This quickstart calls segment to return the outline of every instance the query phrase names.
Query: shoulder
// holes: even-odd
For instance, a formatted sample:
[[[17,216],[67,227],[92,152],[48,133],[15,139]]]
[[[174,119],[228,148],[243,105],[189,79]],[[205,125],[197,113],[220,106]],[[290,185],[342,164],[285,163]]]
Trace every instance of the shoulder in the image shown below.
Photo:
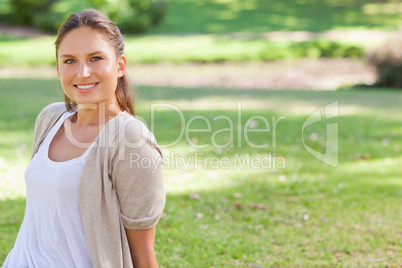
[[[65,103],[63,102],[57,102],[48,105],[40,112],[39,116],[46,116],[59,115],[65,112],[66,110]]]
[[[53,103],[45,107],[39,114],[36,119],[35,125],[34,136],[34,143],[32,157],[36,152],[43,138],[46,134],[49,128],[54,125],[54,124],[66,110],[66,108],[63,102],[59,102],[57,103]]]
[[[48,126],[46,125],[53,124],[66,110],[66,108],[64,102],[56,102],[58,103],[53,103],[48,105],[41,111],[37,117],[35,125],[36,125],[36,128],[41,127]]]
[[[148,129],[147,125],[135,117],[127,113],[124,112],[117,116],[117,123],[119,135],[125,134],[123,135],[127,139],[133,139],[137,140],[140,139],[145,139],[154,141],[155,139],[153,133]]]
[[[157,154],[162,155],[160,147],[159,147],[153,134],[143,122],[131,115],[127,113],[122,113],[116,116],[112,125],[115,129],[116,136],[120,145],[120,150],[125,149],[119,153],[122,153],[124,150],[126,153],[133,152],[140,152],[143,154],[147,154],[153,152],[157,152]]]

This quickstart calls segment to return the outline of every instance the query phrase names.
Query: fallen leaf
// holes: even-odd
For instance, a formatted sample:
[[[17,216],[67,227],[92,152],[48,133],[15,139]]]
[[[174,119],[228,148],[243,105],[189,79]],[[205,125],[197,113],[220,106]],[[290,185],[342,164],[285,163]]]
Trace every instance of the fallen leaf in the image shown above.
[[[248,123],[248,127],[251,128],[255,128],[259,125],[258,124],[255,120],[250,120]]]
[[[359,153],[355,155],[355,158],[358,160],[367,160],[371,159],[371,156],[368,154],[359,154]]]
[[[241,198],[242,197],[242,193],[234,193],[233,196],[235,198]]]
[[[319,136],[318,133],[312,133],[310,136],[310,140],[312,141],[316,141],[317,140]]]
[[[215,153],[219,155],[222,154],[223,150],[220,148],[216,148],[215,151]]]
[[[236,209],[242,209],[243,207],[241,203],[235,203],[234,205]]]
[[[262,210],[267,210],[268,208],[268,207],[262,204],[256,203],[251,203],[250,206],[252,208],[256,208]]]
[[[194,199],[200,199],[200,194],[196,193],[191,193],[189,196],[189,198]]]
[[[383,139],[381,143],[383,147],[384,146],[388,146],[390,143],[389,139]]]
[[[287,197],[287,200],[291,202],[298,203],[299,202],[299,198],[291,196]]]
[[[302,241],[301,244],[301,246],[305,246],[310,244],[312,242],[308,241]]]

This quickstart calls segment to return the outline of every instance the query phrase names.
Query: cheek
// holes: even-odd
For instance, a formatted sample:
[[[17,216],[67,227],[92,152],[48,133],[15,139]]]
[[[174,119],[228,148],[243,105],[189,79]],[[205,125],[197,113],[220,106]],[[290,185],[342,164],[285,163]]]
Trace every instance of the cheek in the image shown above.
[[[117,84],[118,76],[117,67],[114,65],[111,64],[102,70],[102,76],[108,79],[110,84]]]
[[[72,90],[72,88],[70,86],[71,82],[73,79],[73,72],[71,69],[73,68],[60,68],[59,71],[59,79],[63,90],[65,94],[67,94],[71,99],[70,93]]]
[[[102,69],[103,74],[108,76],[111,77],[117,76],[117,69],[116,65],[110,63],[110,64],[105,65]]]
[[[68,81],[72,77],[73,73],[73,72],[72,68],[61,67],[60,69],[59,67],[59,77],[62,83],[64,83]]]

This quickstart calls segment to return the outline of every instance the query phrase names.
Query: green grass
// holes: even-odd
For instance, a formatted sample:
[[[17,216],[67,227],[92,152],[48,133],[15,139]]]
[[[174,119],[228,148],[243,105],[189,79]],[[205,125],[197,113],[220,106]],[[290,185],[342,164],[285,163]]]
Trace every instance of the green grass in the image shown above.
[[[351,0],[347,1],[333,0],[250,0],[246,1],[240,0],[166,0],[169,6],[167,15],[162,25],[151,30],[151,33],[212,33],[245,32],[292,31],[324,31],[336,29],[367,29],[396,30],[401,26],[401,3],[397,0],[376,1],[372,0]],[[73,1],[59,0],[54,8],[56,13],[65,14],[70,12],[77,12],[86,7],[90,7],[86,0],[80,1]],[[7,15],[10,9],[9,0],[0,0],[0,18],[10,19]]]
[[[154,110],[155,134],[159,144],[163,146],[177,139],[183,126],[206,129],[206,123],[200,119],[189,121],[196,116],[203,116],[211,122],[211,133],[191,133],[188,140],[199,145],[209,145],[214,140],[221,145],[229,141],[232,133],[234,147],[193,149],[184,136],[175,147],[165,148],[165,177],[167,200],[165,212],[157,228],[156,253],[161,267],[252,267],[256,266],[271,267],[395,267],[401,266],[402,252],[402,211],[400,203],[402,197],[401,110],[402,95],[397,91],[376,89],[370,90],[352,89],[328,92],[296,91],[235,90],[214,88],[192,88],[138,87],[137,114],[151,127],[151,104],[166,103],[177,106],[183,112],[184,124],[176,110],[160,108]],[[47,103],[62,100],[61,89],[55,80],[3,80],[0,86],[0,265],[13,244],[24,214],[24,193],[23,172],[29,160],[32,145],[33,125],[37,114]],[[311,113],[335,101],[339,101],[339,117],[311,125],[305,130],[306,144],[318,151],[325,152],[325,123],[339,123],[339,165],[335,168],[327,165],[313,157],[304,149],[301,138],[302,125]],[[285,161],[286,168],[277,164],[264,168],[214,168],[211,161],[204,168],[200,162],[195,162],[196,153],[200,154],[197,161],[227,158],[233,165],[236,156],[253,158],[273,155],[276,162]],[[269,148],[253,149],[239,130],[252,116],[262,116],[270,123],[271,131],[266,133],[251,133],[246,137],[255,144],[269,143]],[[190,167],[184,173],[177,161],[182,158],[190,161]],[[273,133],[272,117],[287,117],[277,123],[275,139]],[[254,118],[257,129],[264,127],[262,119]],[[225,116],[233,122],[233,127],[225,120],[218,120],[217,116]],[[240,100],[242,109],[240,115],[237,109]]]
[[[168,13],[163,25],[153,30],[152,33],[212,33],[235,32],[257,32],[280,31],[324,31],[334,29],[371,29],[394,30],[401,26],[401,3],[396,0],[380,1],[365,0],[361,1],[355,0],[346,1],[328,0],[204,0],[193,1],[189,0],[167,0],[169,7]]]
[[[402,25],[401,13],[402,3],[390,0],[380,4],[376,1],[296,0],[252,0],[248,1],[234,0],[201,0],[196,2],[187,0],[166,0],[170,3],[167,18],[162,25],[151,30],[148,35],[126,36],[126,51],[129,61],[136,63],[171,62],[177,63],[186,62],[259,61],[283,59],[297,59],[305,57],[315,58],[322,57],[362,57],[365,52],[376,47],[383,40],[364,41],[358,42],[344,39],[334,42],[318,39],[310,42],[266,41],[262,33],[272,31],[306,31],[317,32],[329,30],[366,29],[395,30]],[[22,40],[0,32],[0,67],[51,65],[55,63],[53,45],[55,36]],[[84,7],[89,7],[85,0],[79,2],[59,0],[55,8],[57,13],[79,11]],[[8,0],[0,0],[0,9],[7,13]]]
[[[168,62],[180,63],[185,62],[213,62],[232,61],[236,62],[247,61],[261,61],[283,59],[296,59],[308,57],[313,58],[325,57],[336,58],[347,56],[352,57],[360,57],[364,55],[364,51],[372,47],[373,43],[359,44],[353,44],[322,41],[300,42],[278,41],[266,41],[258,37],[252,40],[234,39],[230,36],[203,35],[187,36],[172,36],[152,35],[150,36],[129,36],[125,38],[125,54],[129,62],[134,64],[141,63]],[[56,37],[52,36],[30,39],[7,40],[7,35],[0,35],[0,67],[19,66],[44,66],[55,65],[55,52],[53,44]]]

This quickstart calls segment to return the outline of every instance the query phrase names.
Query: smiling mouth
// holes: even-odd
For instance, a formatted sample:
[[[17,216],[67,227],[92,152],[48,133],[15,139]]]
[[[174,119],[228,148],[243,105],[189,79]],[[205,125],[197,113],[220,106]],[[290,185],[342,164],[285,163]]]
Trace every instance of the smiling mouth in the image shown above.
[[[83,90],[89,89],[97,85],[99,83],[93,83],[95,84],[85,85],[75,85],[76,88]]]

